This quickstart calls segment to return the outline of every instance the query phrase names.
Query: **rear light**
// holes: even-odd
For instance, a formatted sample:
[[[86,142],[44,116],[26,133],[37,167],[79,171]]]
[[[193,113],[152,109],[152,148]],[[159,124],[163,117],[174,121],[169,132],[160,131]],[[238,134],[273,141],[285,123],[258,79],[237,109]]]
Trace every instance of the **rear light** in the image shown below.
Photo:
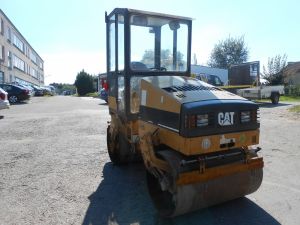
[[[185,118],[185,127],[188,128],[195,128],[196,126],[196,116],[194,115],[186,115]]]
[[[27,90],[23,90],[24,95],[25,94],[29,94],[29,90],[25,89]]]
[[[186,115],[185,118],[185,127],[188,128],[199,128],[204,127],[209,125],[209,115],[207,114],[201,114],[197,115]]]
[[[2,100],[6,100],[6,94],[2,93],[0,93],[0,99]]]
[[[241,118],[240,116],[241,120],[241,123],[247,123],[251,121],[251,112],[249,111],[242,111],[241,114]]]
[[[252,121],[260,123],[260,116],[259,109],[257,110],[252,111],[251,117],[252,115]]]
[[[255,110],[251,110],[253,111],[241,111],[240,115],[240,119],[241,123],[255,122],[259,122],[259,111]]]
[[[208,114],[203,114],[201,115],[197,115],[197,127],[201,127],[208,126],[209,123]]]

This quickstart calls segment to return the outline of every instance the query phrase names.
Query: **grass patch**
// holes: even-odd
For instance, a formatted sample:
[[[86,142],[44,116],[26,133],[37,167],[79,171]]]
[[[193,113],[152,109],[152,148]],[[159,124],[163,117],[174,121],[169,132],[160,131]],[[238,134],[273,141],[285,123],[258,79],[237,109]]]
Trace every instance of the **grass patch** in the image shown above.
[[[279,103],[282,102],[300,102],[300,96],[280,96]],[[270,102],[272,101],[269,99],[256,99],[255,102],[259,102],[263,103]]]
[[[300,113],[300,105],[297,105],[292,107],[288,110],[292,112]]]
[[[81,96],[77,94],[72,95],[74,96],[79,97],[99,97],[99,94],[96,92],[91,92],[93,93],[88,93],[85,95]]]
[[[91,97],[98,97],[98,93],[96,92],[92,92],[94,93],[88,93],[84,96]]]
[[[280,99],[280,101],[295,102],[300,102],[300,96],[281,96]]]

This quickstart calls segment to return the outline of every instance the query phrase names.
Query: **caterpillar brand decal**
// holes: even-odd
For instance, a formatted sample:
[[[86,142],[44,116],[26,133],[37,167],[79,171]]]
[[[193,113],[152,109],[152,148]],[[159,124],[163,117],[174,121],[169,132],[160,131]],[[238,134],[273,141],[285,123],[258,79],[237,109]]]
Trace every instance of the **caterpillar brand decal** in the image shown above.
[[[226,113],[220,112],[218,115],[218,121],[219,125],[224,126],[233,125],[234,121],[234,112],[224,112]]]

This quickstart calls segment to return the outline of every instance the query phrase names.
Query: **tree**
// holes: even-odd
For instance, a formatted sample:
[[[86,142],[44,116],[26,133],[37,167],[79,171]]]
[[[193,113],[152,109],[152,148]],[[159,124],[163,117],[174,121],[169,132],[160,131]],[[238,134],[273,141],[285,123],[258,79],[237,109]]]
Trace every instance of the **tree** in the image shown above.
[[[162,49],[161,52],[161,66],[167,68],[171,68],[173,64],[173,56],[170,50],[168,49]],[[145,50],[144,54],[141,61],[142,62],[149,67],[153,66],[154,62],[154,51],[150,49],[151,50]],[[183,65],[184,63],[184,54],[178,51],[177,54],[177,61],[178,65]]]
[[[210,58],[207,64],[212,67],[222,68],[225,69],[229,69],[231,65],[238,64],[242,63],[247,61],[248,59],[249,50],[247,48],[244,40],[244,36],[233,38],[229,36],[228,38],[222,41],[219,41],[219,43],[215,45],[210,56]]]
[[[144,54],[142,58],[142,62],[146,65],[151,66],[153,66],[154,58],[154,51],[152,50],[145,50]]]
[[[92,76],[88,74],[83,70],[82,71],[78,73],[75,82],[75,87],[76,85],[78,95],[82,96],[94,91],[93,86],[93,80]]]
[[[65,91],[71,91],[71,93],[75,93],[76,92],[76,88],[73,84],[59,83],[54,83],[56,82],[50,84],[50,85],[55,87],[56,91],[58,94],[62,94],[64,90]]]
[[[277,55],[274,57],[268,58],[268,62],[266,67],[264,66],[263,65],[263,70],[262,77],[267,80],[269,84],[274,85],[283,84],[283,69],[286,67],[287,63],[287,56],[285,53],[283,56],[279,55]]]

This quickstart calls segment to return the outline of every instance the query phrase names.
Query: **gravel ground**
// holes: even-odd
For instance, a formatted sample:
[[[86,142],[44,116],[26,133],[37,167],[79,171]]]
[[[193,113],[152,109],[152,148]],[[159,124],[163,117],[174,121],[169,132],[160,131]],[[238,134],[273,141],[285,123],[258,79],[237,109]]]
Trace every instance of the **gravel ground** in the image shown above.
[[[287,111],[293,104],[280,104],[275,107],[270,104],[261,105],[261,153],[265,159],[264,179],[261,188],[255,193],[244,198],[233,201],[214,207],[182,216],[172,219],[162,219],[158,217],[148,195],[145,180],[145,172],[142,165],[134,165],[121,168],[112,165],[106,152],[106,122],[109,118],[107,107],[102,100],[90,98],[80,98],[65,96],[54,96],[56,97],[33,98],[29,103],[14,105],[8,110],[1,110],[0,115],[5,116],[0,121],[0,224],[102,224],[178,225],[189,224],[243,224],[247,225],[260,224],[276,225],[281,224],[299,224],[300,216],[300,152],[300,116]]]

